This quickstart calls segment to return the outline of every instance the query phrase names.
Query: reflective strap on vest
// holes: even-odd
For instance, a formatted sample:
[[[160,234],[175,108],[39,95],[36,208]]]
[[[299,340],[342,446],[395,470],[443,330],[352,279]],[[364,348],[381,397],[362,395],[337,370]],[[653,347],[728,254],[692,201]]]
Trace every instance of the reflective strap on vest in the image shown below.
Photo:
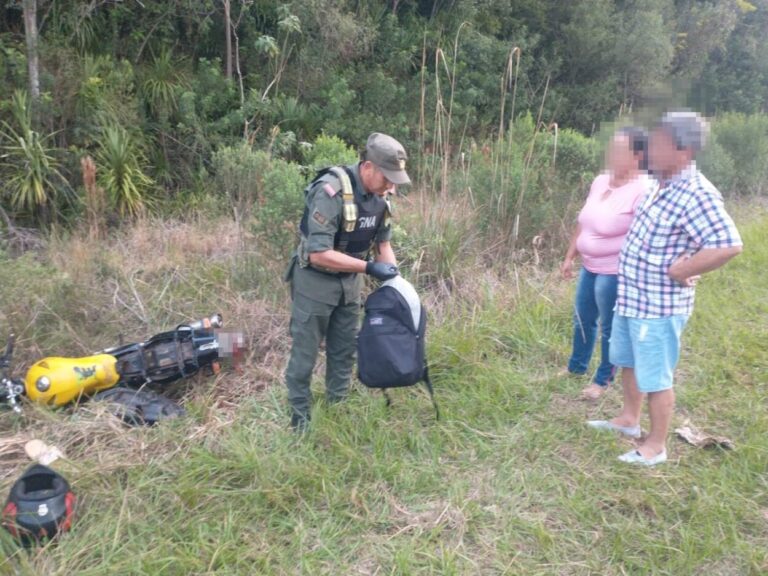
[[[385,199],[386,206],[385,215],[382,221],[383,226],[386,227],[390,226],[391,222],[392,212],[392,204],[388,194],[387,196],[386,194]]]
[[[340,181],[342,186],[343,213],[342,214],[343,219],[342,226],[343,230],[348,233],[354,232],[357,223],[358,213],[358,209],[355,202],[354,193],[350,177],[344,168],[336,166],[329,169]],[[348,240],[342,239],[339,245],[335,249],[341,252],[346,252]]]

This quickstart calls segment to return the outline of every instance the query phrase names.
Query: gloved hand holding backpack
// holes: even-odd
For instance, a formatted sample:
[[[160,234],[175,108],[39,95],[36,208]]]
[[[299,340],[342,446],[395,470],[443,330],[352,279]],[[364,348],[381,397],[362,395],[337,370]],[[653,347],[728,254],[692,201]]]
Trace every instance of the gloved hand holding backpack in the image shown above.
[[[399,275],[399,270],[397,266],[391,263],[379,262],[367,262],[365,273],[381,281],[389,280]]]

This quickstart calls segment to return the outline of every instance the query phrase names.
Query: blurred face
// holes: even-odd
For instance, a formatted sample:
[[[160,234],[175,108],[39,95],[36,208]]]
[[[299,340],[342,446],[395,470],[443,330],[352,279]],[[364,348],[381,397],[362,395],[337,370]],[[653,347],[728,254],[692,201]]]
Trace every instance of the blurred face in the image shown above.
[[[672,176],[678,173],[689,165],[693,158],[693,153],[689,150],[679,150],[672,135],[666,130],[662,128],[657,128],[651,134],[649,140],[649,167],[654,173],[665,177]]]
[[[606,151],[606,167],[609,172],[623,174],[638,169],[639,162],[637,157],[630,147],[630,140],[628,136],[624,134],[617,134],[611,141]]]
[[[364,161],[360,167],[360,175],[364,186],[368,192],[382,197],[389,193],[394,194],[396,189],[395,185],[387,179],[378,167],[369,161]]]

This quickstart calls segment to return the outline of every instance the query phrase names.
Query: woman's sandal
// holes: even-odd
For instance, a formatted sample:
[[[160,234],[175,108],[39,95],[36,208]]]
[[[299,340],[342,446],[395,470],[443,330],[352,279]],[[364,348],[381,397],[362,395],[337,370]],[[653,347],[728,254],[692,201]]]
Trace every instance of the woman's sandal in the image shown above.
[[[593,382],[588,386],[581,391],[582,397],[588,400],[597,400],[604,394],[607,389],[607,385],[605,386],[601,386]]]

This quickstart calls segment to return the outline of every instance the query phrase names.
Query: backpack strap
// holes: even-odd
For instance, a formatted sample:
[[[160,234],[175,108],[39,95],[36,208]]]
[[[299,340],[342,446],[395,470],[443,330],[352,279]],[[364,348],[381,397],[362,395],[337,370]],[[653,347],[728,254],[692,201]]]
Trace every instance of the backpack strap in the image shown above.
[[[357,207],[354,203],[354,191],[349,174],[344,167],[338,166],[334,166],[321,169],[317,172],[312,180],[304,189],[305,202],[310,190],[327,176],[331,175],[338,179],[342,189],[342,198],[345,206],[351,203],[353,208],[344,208],[342,221],[339,226],[340,230],[353,231],[357,218]],[[300,231],[305,237],[308,233],[307,219],[308,215],[306,204],[300,224]],[[349,217],[353,217],[350,221]]]
[[[435,399],[434,394],[433,387],[429,373],[428,367],[425,367],[425,373],[423,382],[432,402],[435,412],[436,420],[440,421],[440,414],[439,407]],[[385,406],[387,409],[391,408],[392,402],[391,397],[386,388],[381,388],[382,394],[385,400]]]
[[[393,212],[393,206],[388,194],[385,198],[386,206],[385,215],[380,225],[387,226],[391,226],[391,220]]]
[[[436,420],[440,420],[440,415],[439,408],[434,396],[433,386],[431,380],[429,373],[429,368],[426,364],[425,367],[423,382],[429,394],[432,403],[435,410]]]

